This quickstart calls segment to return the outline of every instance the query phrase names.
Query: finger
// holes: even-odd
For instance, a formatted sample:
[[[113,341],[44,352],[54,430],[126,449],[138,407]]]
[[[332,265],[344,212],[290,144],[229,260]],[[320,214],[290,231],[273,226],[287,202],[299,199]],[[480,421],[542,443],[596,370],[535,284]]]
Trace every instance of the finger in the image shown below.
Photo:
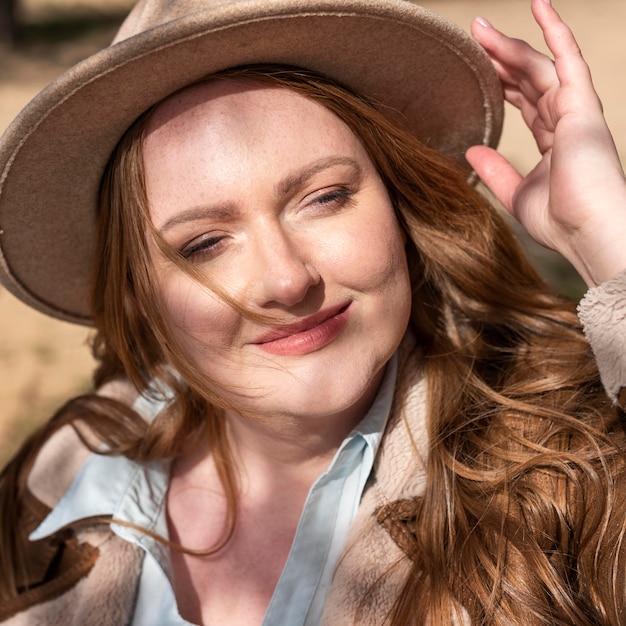
[[[522,95],[522,90],[520,78],[518,72],[503,64],[497,59],[490,56],[492,63],[505,90],[518,93],[523,97],[530,101],[535,102],[540,98],[543,92],[537,89],[530,81],[526,81],[523,88],[524,93]]]
[[[586,88],[587,92],[596,92],[593,88],[590,69],[583,57],[579,46],[571,30],[562,20],[557,12],[551,4],[545,0],[533,0],[531,6],[534,17],[542,31],[547,46],[554,57],[555,68],[560,84],[565,87],[575,85],[577,89]]]
[[[498,200],[509,212],[513,215],[513,196],[523,178],[507,159],[495,150],[485,146],[473,146],[466,153],[467,161]]]
[[[500,78],[505,84],[516,85],[526,93],[527,97],[536,97],[553,87],[556,81],[556,74],[552,60],[542,53],[536,50],[526,42],[506,36],[482,18],[478,18],[472,22],[472,34],[489,55]]]
[[[503,88],[503,93],[505,100],[520,111],[527,125],[531,127],[538,113],[537,108],[537,101],[527,98],[525,95],[519,88],[506,85]]]
[[[533,135],[539,150],[542,154],[552,147],[555,129],[552,117],[545,112],[546,104],[540,99],[536,102],[528,100],[522,92],[517,88],[505,86],[503,91],[505,100],[520,111],[523,120],[526,125]]]
[[[545,0],[532,0],[531,5],[531,9],[536,22],[542,31],[545,42],[555,59],[565,57],[569,57],[582,59],[582,54],[580,49],[571,29],[567,26],[551,3]]]

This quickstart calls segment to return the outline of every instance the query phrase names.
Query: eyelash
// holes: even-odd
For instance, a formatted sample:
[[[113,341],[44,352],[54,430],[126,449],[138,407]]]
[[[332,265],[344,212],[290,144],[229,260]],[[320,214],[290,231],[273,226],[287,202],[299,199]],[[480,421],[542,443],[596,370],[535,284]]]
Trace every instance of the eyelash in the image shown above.
[[[353,192],[347,189],[336,189],[321,196],[313,201],[313,204],[322,205],[326,205],[337,204],[341,208],[350,202],[353,196]]]
[[[216,236],[214,237],[208,237],[182,250],[181,253],[183,257],[188,260],[195,256],[205,253],[211,253],[225,237],[220,236]]]

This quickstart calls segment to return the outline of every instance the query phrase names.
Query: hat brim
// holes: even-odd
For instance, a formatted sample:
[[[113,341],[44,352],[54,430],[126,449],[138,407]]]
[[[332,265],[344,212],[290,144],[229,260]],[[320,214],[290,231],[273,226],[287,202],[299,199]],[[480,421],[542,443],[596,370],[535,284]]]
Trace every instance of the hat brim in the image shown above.
[[[399,113],[408,129],[427,144],[463,162],[466,149],[475,144],[496,145],[501,131],[503,111],[502,88],[487,56],[463,30],[435,14],[404,0],[345,1],[325,0],[273,0],[267,3],[256,0],[188,15],[106,48],[63,74],[32,101],[7,130],[0,143],[0,281],[25,303],[51,316],[80,324],[90,324],[89,298],[98,189],[109,156],[124,132],[143,111],[173,92],[221,69],[262,62],[287,64],[317,71]]]

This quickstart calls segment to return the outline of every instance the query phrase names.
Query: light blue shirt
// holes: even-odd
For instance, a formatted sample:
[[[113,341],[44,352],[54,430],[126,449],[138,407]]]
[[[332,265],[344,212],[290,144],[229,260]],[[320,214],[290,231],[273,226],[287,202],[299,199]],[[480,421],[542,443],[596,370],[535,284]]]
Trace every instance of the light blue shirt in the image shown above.
[[[332,577],[352,520],[357,511],[364,488],[373,466],[374,460],[392,404],[397,374],[397,357],[394,356],[387,366],[384,378],[374,403],[366,416],[342,443],[329,467],[313,484],[306,499],[288,558],[265,615],[263,626],[315,626],[319,624]],[[39,539],[52,534],[62,527],[88,517],[111,516],[115,519],[128,522],[167,538],[168,532],[165,511],[170,466],[169,462],[138,463],[121,456],[92,455],[84,465],[68,491],[50,514],[32,534],[31,539]],[[145,551],[132,626],[181,626],[190,624],[179,615],[172,584],[173,579],[168,548],[145,534],[128,527],[112,524],[112,530],[121,537],[139,546]],[[163,409],[167,401],[141,396],[133,407],[147,419],[151,419]]]

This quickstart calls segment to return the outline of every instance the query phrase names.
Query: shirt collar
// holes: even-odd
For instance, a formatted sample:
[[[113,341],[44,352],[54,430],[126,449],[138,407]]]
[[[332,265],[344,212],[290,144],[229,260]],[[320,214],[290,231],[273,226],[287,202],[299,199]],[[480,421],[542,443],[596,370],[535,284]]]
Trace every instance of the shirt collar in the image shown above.
[[[365,417],[355,428],[352,434],[359,434],[365,438],[368,443],[377,449],[381,439],[392,405],[394,397],[398,370],[398,356],[395,352],[386,367],[384,376],[374,401]]]

